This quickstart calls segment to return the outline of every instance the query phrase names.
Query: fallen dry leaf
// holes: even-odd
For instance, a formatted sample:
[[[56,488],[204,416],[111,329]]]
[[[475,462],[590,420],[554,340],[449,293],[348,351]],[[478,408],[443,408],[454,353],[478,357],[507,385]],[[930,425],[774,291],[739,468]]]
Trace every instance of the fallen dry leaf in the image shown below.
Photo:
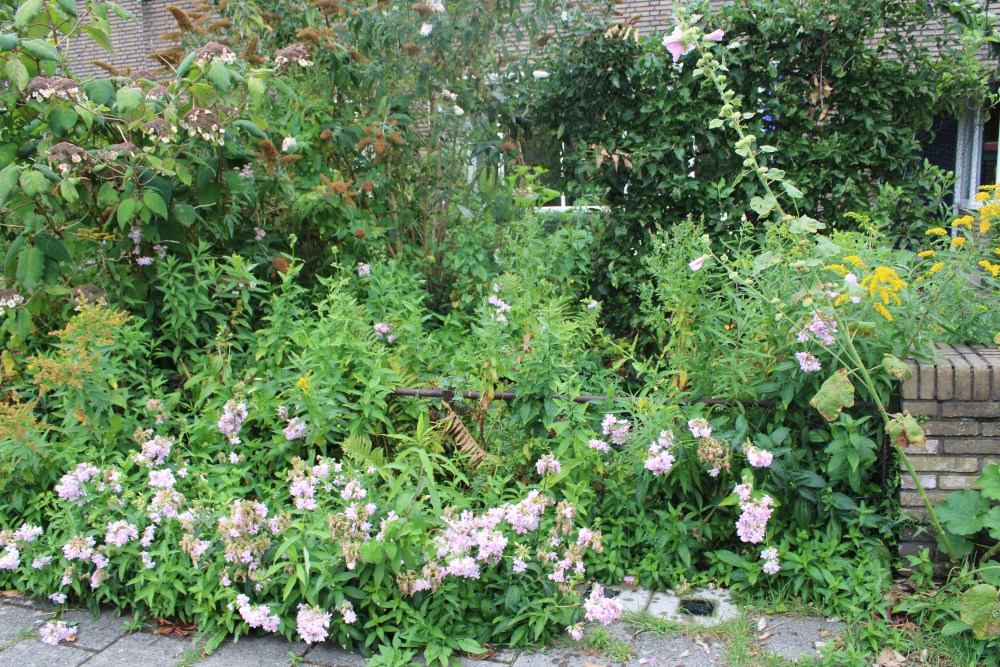
[[[639,660],[639,664],[644,665],[649,664],[655,661],[657,659],[653,658],[644,658]]]
[[[767,631],[757,637],[758,641],[763,641],[771,637],[771,632]]]
[[[819,632],[819,636],[822,637],[828,637],[832,634],[830,633],[832,632],[824,630]]]
[[[584,664],[585,666],[586,667],[609,667],[606,665],[598,665],[585,660]]]
[[[757,628],[758,632],[765,630],[767,626],[767,618],[761,617],[757,623]]]
[[[196,624],[186,624],[179,621],[173,621],[168,619],[158,618],[156,620],[158,626],[154,631],[155,634],[162,635],[169,635],[174,633],[181,637],[186,637],[193,632],[196,632],[198,628]],[[598,667],[596,666],[587,666],[590,667]]]
[[[705,653],[710,655],[710,648],[708,644],[704,642],[700,641],[695,641],[695,643],[699,646],[704,649]]]
[[[909,661],[902,655],[893,649],[885,646],[880,652],[877,659],[878,663],[883,667],[904,667]]]
[[[11,590],[7,590],[0,592],[4,597],[13,597],[20,596],[21,592],[16,589]]]
[[[691,651],[690,650],[686,650],[676,657],[681,658],[685,658],[690,656],[691,655]]]

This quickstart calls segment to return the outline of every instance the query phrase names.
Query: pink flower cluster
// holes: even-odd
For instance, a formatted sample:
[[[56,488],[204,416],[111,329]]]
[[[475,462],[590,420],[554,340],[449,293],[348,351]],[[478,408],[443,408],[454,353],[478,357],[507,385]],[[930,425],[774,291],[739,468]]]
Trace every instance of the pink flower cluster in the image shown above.
[[[76,627],[69,627],[65,621],[50,621],[42,626],[38,631],[41,641],[45,644],[52,646],[58,645],[62,641],[73,639],[77,633]]]
[[[371,272],[370,265],[368,264],[359,262],[357,271],[357,275],[360,277],[368,276]]]
[[[628,421],[619,419],[612,414],[605,414],[602,424],[602,434],[606,436],[611,436],[612,442],[617,445],[625,444],[630,439],[630,425]]]
[[[741,515],[736,524],[737,534],[742,542],[757,544],[764,540],[766,533],[766,526],[773,512],[773,499],[765,494],[757,498],[752,498],[752,486],[748,481],[735,487],[734,491],[740,498]]]
[[[13,570],[20,566],[20,551],[15,547],[11,545],[4,548],[3,555],[0,555],[0,570]]]
[[[153,467],[165,464],[166,458],[170,453],[173,444],[170,439],[162,436],[155,436],[143,443],[141,451],[132,458],[137,464],[149,467]]]
[[[711,436],[712,432],[712,428],[709,424],[708,421],[702,418],[688,420],[688,429],[692,436],[696,438],[706,438]]]
[[[596,583],[588,599],[584,602],[585,616],[586,620],[592,622],[599,622],[603,625],[609,625],[620,618],[623,610],[623,604],[619,599],[605,597],[603,587]]]
[[[771,548],[760,551],[760,556],[762,560],[766,560],[762,570],[767,574],[772,575],[776,573],[781,569],[778,560],[778,550],[775,548]]]
[[[810,334],[821,342],[824,346],[832,346],[836,341],[835,336],[838,331],[836,320],[832,316],[814,312],[810,323],[802,330],[796,334],[797,340],[802,343],[807,342],[810,338]]]
[[[597,439],[591,439],[588,444],[588,447],[597,451],[604,453],[610,453],[611,449],[609,444],[605,441]]]
[[[123,520],[107,524],[107,532],[105,538],[105,542],[120,548],[130,541],[138,539],[138,530],[136,526]]]
[[[306,465],[300,458],[296,457],[292,460],[293,469],[288,474],[290,485],[290,493],[293,498],[296,508],[309,510],[318,508],[315,498],[316,486],[322,481],[329,478],[331,467],[329,463],[321,461],[315,466],[311,467]],[[339,463],[334,466],[335,472],[341,472],[342,467]]]
[[[327,631],[332,617],[331,613],[325,612],[320,607],[299,604],[297,618],[297,630],[300,638],[308,644],[324,641],[328,635]]]
[[[539,475],[544,476],[561,473],[561,463],[551,454],[545,454],[536,463],[536,469]]]
[[[247,579],[257,581],[263,578],[263,556],[272,543],[271,536],[279,534],[290,524],[290,517],[280,515],[268,520],[268,509],[263,503],[239,499],[233,502],[228,516],[219,517],[217,525],[217,531],[224,544],[226,562],[240,568],[240,578],[245,570]]]
[[[488,303],[494,307],[493,319],[503,324],[508,324],[508,319],[505,314],[511,311],[511,307],[496,294],[500,291],[500,285],[493,284],[493,294],[489,296]]]
[[[751,466],[756,467],[769,467],[773,460],[773,454],[769,451],[760,449],[748,442],[744,446],[744,452]]]
[[[283,431],[285,437],[287,441],[293,441],[304,437],[308,429],[308,425],[299,417],[295,417],[289,418],[287,409],[283,406],[279,406],[277,409],[279,416],[286,421],[286,426]]]
[[[86,489],[83,485],[89,482],[102,472],[97,467],[90,463],[79,463],[74,470],[62,476],[59,483],[55,486],[55,490],[61,499],[72,502],[80,499],[87,495]]]
[[[240,615],[247,624],[252,628],[258,628],[268,632],[277,632],[280,622],[279,616],[270,613],[270,608],[266,605],[253,606],[246,595],[241,594],[237,596],[237,609]]]
[[[227,437],[230,444],[240,444],[241,440],[239,436],[239,432],[248,416],[248,410],[245,402],[239,402],[234,399],[229,401],[225,404],[223,414],[217,422],[217,429]]]
[[[802,351],[795,354],[796,359],[800,365],[801,370],[806,373],[818,372],[822,369],[822,365],[819,359],[810,353],[808,352]]]
[[[674,447],[673,436],[672,432],[661,431],[657,440],[651,444],[647,452],[647,456],[644,467],[652,472],[654,476],[668,473],[671,469],[676,459],[672,452]]]

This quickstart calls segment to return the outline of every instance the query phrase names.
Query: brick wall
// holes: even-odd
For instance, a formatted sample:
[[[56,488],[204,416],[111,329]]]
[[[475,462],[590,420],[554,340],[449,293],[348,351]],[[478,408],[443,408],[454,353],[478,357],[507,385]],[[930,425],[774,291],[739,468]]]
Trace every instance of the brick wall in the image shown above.
[[[910,460],[932,502],[936,504],[950,491],[971,488],[984,466],[1000,462],[1000,347],[983,345],[964,346],[943,346],[938,347],[940,358],[934,363],[909,362],[914,375],[903,383],[901,395],[901,408],[915,416],[928,418],[922,425],[927,439],[924,447],[908,449]],[[916,516],[924,516],[923,503],[906,469],[901,469],[901,503],[906,511]],[[901,555],[915,553],[924,546],[936,551],[933,536],[928,527],[928,532],[914,536],[912,531],[904,536],[900,548]]]

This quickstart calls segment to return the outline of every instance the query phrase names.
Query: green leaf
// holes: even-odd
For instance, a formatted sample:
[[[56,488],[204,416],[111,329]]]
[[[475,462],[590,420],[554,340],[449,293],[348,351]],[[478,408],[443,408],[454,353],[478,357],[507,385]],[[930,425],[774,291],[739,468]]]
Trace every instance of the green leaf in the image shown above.
[[[903,448],[911,446],[921,447],[927,442],[923,431],[916,419],[907,412],[905,413],[898,413],[891,415],[886,427],[886,431],[890,438],[892,444]]]
[[[1000,500],[1000,464],[996,463],[983,467],[981,476],[974,484],[982,490],[982,495],[986,498],[993,500]],[[2,173],[0,173],[0,179],[2,179]],[[2,202],[2,197],[0,197],[0,202]]]
[[[88,98],[96,104],[104,106],[109,106],[114,95],[114,88],[111,82],[107,79],[94,79],[83,84],[84,91],[86,92]]]
[[[137,200],[129,198],[121,201],[119,204],[117,211],[117,219],[119,226],[125,228],[132,219],[138,207],[139,203]]]
[[[75,0],[56,0],[57,5],[68,15],[74,18],[78,17],[78,11]]]
[[[118,90],[116,96],[116,101],[115,105],[119,110],[126,111],[130,111],[135,109],[142,103],[143,97],[143,92],[141,88],[135,87],[123,87]]]
[[[219,91],[224,92],[229,90],[231,86],[231,76],[229,70],[221,60],[214,59],[209,66],[206,75],[209,80],[214,84]]]
[[[741,569],[749,567],[749,563],[744,558],[729,550],[715,550],[712,554],[721,561],[734,567],[741,568]]]
[[[177,78],[182,78],[187,75],[196,56],[196,52],[192,51],[182,60],[177,69]]]
[[[837,419],[844,408],[854,406],[854,387],[848,377],[848,370],[840,369],[825,381],[815,396],[811,399],[810,404],[822,414],[827,420],[831,422]]]
[[[254,101],[259,104],[263,100],[263,96],[265,95],[267,86],[266,82],[261,76],[251,76],[248,81],[248,89],[251,96]]]
[[[33,197],[49,191],[50,185],[49,181],[44,174],[36,170],[27,170],[22,173],[20,177],[20,183],[22,191],[29,197]]]
[[[971,490],[964,490],[948,494],[943,501],[936,506],[936,511],[939,519],[949,531],[957,535],[964,536],[972,535],[983,529],[986,518],[986,514],[990,508],[990,503],[979,492]]]
[[[795,199],[800,199],[803,197],[803,193],[798,189],[786,181],[781,182],[783,188],[790,198]]]
[[[776,207],[777,203],[773,196],[768,195],[764,197],[755,196],[751,198],[749,205],[761,218],[765,217]]]
[[[981,584],[971,588],[963,594],[960,609],[960,617],[963,622],[971,626],[975,637],[981,639],[1000,633],[1000,603],[997,598],[997,588],[986,584]]]
[[[912,377],[912,371],[907,363],[890,354],[884,354],[882,367],[886,372],[900,380],[904,380]]]
[[[61,58],[60,54],[56,47],[46,41],[38,39],[25,39],[21,41],[21,48],[32,56],[41,60],[46,60],[56,62],[60,62]]]
[[[26,88],[29,81],[29,75],[25,66],[18,57],[8,57],[4,65],[4,74],[16,85],[17,89],[22,91]]]
[[[82,29],[94,42],[107,52],[111,52],[114,50],[111,42],[107,24],[99,25],[83,25]]]
[[[19,35],[15,33],[6,33],[1,35],[0,36],[0,52],[7,52],[11,51],[18,46],[20,39]]]
[[[477,641],[471,638],[466,637],[459,640],[457,644],[458,648],[468,654],[473,656],[482,654],[486,652],[486,649]]]
[[[70,261],[70,256],[64,245],[56,238],[46,233],[35,235],[34,241],[36,246],[44,253],[46,257],[58,262]]]
[[[49,125],[59,133],[63,134],[74,128],[79,118],[78,114],[71,109],[66,109],[59,107],[53,107],[48,114],[48,119]]]
[[[940,631],[943,636],[952,636],[971,629],[972,626],[959,620],[954,620],[945,624]]]
[[[179,204],[174,206],[172,210],[174,219],[178,222],[186,227],[190,226],[196,222],[197,217],[194,207],[188,204]]]
[[[16,276],[17,281],[29,289],[33,290],[38,287],[45,270],[45,255],[38,247],[33,247],[26,252],[21,253],[19,257]]]
[[[18,181],[20,174],[20,170],[16,164],[9,164],[0,171],[0,206],[6,205],[11,192]]]
[[[233,122],[234,126],[242,129],[252,136],[259,139],[268,139],[267,135],[258,125],[251,121],[245,119],[241,119]]]
[[[143,193],[143,203],[151,210],[158,215],[165,219],[168,217],[168,212],[166,204],[160,194],[155,191],[147,188]]]
[[[723,126],[723,119],[715,118],[709,121],[709,129],[715,129]]]
[[[43,0],[23,0],[16,12],[14,18],[15,28],[20,29],[24,28],[36,18],[41,11],[43,6]]]
[[[993,560],[990,560],[980,563],[979,572],[980,577],[987,583],[995,586],[1000,584],[1000,562]]]

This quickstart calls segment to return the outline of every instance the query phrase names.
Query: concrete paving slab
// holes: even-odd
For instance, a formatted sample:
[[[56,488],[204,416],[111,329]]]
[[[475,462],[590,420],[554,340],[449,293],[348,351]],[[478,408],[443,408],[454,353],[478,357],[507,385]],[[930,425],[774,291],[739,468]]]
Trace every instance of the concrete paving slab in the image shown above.
[[[512,667],[582,667],[585,660],[599,666],[607,664],[607,661],[596,660],[590,656],[579,646],[569,647],[551,647],[544,652],[526,653],[520,654],[514,662]]]
[[[368,660],[359,653],[346,650],[329,642],[312,646],[304,656],[304,663],[320,665],[324,667],[365,667]]]
[[[310,647],[301,641],[289,642],[282,637],[272,636],[251,637],[241,637],[238,642],[225,642],[210,656],[197,663],[197,667],[285,667],[299,660]]]
[[[49,619],[52,614],[29,608],[11,605],[1,605],[0,610],[0,645],[14,640],[24,630],[33,630]]]
[[[623,612],[640,613],[645,611],[653,594],[651,590],[643,589],[635,587],[622,585],[606,586],[605,591],[611,591],[615,593],[618,600],[623,603]]]
[[[28,640],[16,643],[0,652],[0,667],[76,667],[95,655],[90,652],[64,645],[49,646],[38,640]]]
[[[725,664],[723,660],[723,645],[716,643],[709,645],[709,653],[702,647],[686,636],[668,636],[660,637],[648,634],[644,634],[636,637],[633,643],[632,659],[625,663],[625,667],[721,667]]]
[[[729,592],[722,589],[698,589],[680,596],[667,592],[658,592],[653,594],[647,609],[647,613],[667,620],[685,624],[703,627],[711,627],[735,618],[739,615],[739,610],[730,600]],[[711,616],[702,616],[692,615],[682,611],[681,603],[688,600],[699,601],[706,601],[714,605],[714,611]]]
[[[134,665],[140,667],[174,667],[183,653],[196,645],[190,640],[141,632],[128,635],[112,644],[102,652],[96,655],[87,663],[87,667],[120,667]]]
[[[77,625],[77,639],[72,645],[76,647],[100,651],[124,636],[128,633],[124,626],[131,617],[116,617],[112,612],[104,612],[96,619],[89,611],[81,610],[73,610],[65,613],[62,618],[69,626]]]
[[[831,643],[836,635],[843,630],[843,624],[839,622],[831,623],[822,618],[814,617],[800,618],[784,616],[767,617],[768,624],[764,631],[770,633],[769,637],[759,643],[763,651],[777,655],[787,660],[795,662],[805,658],[811,658],[817,655],[816,642]]]

